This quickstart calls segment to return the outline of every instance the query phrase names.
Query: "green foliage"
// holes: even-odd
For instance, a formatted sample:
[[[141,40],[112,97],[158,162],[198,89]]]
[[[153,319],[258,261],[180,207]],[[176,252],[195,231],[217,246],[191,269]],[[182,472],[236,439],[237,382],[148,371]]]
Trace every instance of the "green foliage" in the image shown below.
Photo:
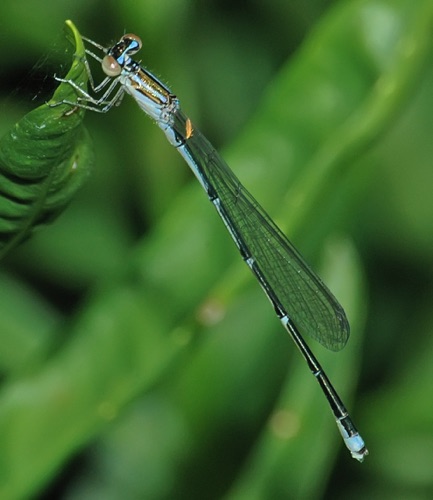
[[[427,395],[431,389],[431,277],[431,203],[421,202],[419,192],[431,185],[431,81],[433,6],[430,0],[350,0],[328,8],[319,2],[272,2],[233,4],[229,11],[178,0],[167,9],[159,1],[125,1],[104,13],[104,32],[98,32],[94,20],[100,18],[100,3],[77,3],[74,21],[87,36],[108,44],[126,29],[143,37],[142,62],[168,79],[186,111],[216,145],[243,131],[224,153],[229,165],[307,255],[347,310],[353,331],[347,347],[338,354],[313,346],[339,391],[358,408],[355,418],[371,453],[362,466],[354,462],[343,448],[330,412],[307,368],[293,349],[260,290],[246,270],[216,214],[197,184],[185,182],[186,168],[159,132],[129,99],[106,116],[87,114],[97,158],[93,175],[64,214],[52,225],[42,229],[5,258],[0,305],[0,361],[4,377],[0,399],[0,497],[12,499],[33,496],[44,490],[79,452],[85,466],[58,486],[68,498],[320,498],[326,489],[333,498],[396,497],[396,493],[422,499],[431,488],[431,440],[433,423]],[[78,182],[69,177],[73,160],[80,159],[76,178],[84,178],[89,164],[88,140],[81,127],[82,111],[41,106],[19,124],[29,140],[46,130],[49,135],[30,147],[23,138],[7,147],[14,175],[27,175],[43,184],[28,212],[14,211],[13,243],[69,201]],[[0,6],[11,51],[5,51],[5,68],[29,64],[18,42],[28,35],[26,51],[36,55],[51,44],[55,23],[73,15],[54,2],[48,30],[46,12],[18,12],[9,1]],[[84,84],[83,64],[75,57],[69,76]],[[75,99],[70,87],[61,85],[52,99]],[[342,449],[336,484],[331,481],[338,449]],[[355,389],[362,364],[365,382],[361,393]],[[75,32],[78,55],[84,50]],[[293,57],[284,61],[306,35]],[[365,289],[365,277],[369,284],[369,303]]]
[[[75,195],[88,173],[91,156],[90,140],[82,124],[83,111],[77,108],[72,113],[70,107],[64,105],[52,107],[45,104],[30,112],[15,125],[0,141],[0,257],[4,255],[19,242],[23,240],[34,227],[51,219],[61,211]],[[83,86],[87,85],[87,75],[84,67],[80,60],[84,55],[84,48],[77,32],[74,31],[77,50],[73,64],[67,76]],[[55,93],[51,103],[56,103],[65,100],[75,101],[77,95],[69,85],[61,84]]]

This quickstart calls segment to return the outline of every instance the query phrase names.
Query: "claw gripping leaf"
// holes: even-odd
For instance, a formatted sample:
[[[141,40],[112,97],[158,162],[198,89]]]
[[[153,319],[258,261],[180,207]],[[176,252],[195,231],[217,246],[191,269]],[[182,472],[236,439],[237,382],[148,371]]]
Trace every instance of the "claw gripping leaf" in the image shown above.
[[[63,210],[86,178],[91,160],[90,140],[86,131],[82,124],[83,110],[65,105],[53,107],[44,104],[24,116],[0,141],[0,258],[29,234],[34,227],[46,222]],[[67,20],[67,25],[73,34],[76,48],[73,64],[66,78],[74,81],[83,88],[87,83],[87,75],[83,63],[84,49],[79,33],[71,22]],[[63,100],[76,101],[76,94],[69,84],[61,84],[56,90],[51,103],[55,103]]]

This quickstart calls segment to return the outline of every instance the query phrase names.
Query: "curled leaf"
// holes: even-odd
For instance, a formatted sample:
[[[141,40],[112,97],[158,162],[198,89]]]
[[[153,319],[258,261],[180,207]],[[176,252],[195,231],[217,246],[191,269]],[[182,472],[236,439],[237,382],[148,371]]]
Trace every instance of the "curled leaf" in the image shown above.
[[[76,101],[76,93],[69,84],[62,83],[57,89],[51,101],[33,110],[21,119],[0,141],[0,257],[30,234],[33,228],[51,220],[61,212],[72,198],[87,176],[92,158],[89,135],[81,123],[85,112],[81,109],[62,104],[54,107],[49,105],[65,100]],[[80,36],[74,25],[68,20],[67,25],[73,35],[76,50],[71,68],[66,77],[81,86],[87,85],[87,72],[82,62],[84,55],[84,47]]]

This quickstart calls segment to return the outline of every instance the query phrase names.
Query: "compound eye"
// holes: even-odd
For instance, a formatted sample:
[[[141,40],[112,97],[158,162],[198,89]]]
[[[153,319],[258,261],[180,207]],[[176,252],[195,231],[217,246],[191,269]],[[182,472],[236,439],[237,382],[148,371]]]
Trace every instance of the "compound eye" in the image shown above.
[[[109,55],[106,55],[102,60],[102,69],[107,76],[112,77],[120,76],[122,69],[120,65],[114,57]]]
[[[134,34],[126,34],[124,35],[123,35],[121,40],[127,45],[126,51],[130,54],[134,54],[139,51],[142,47],[142,42],[140,38],[136,35]]]

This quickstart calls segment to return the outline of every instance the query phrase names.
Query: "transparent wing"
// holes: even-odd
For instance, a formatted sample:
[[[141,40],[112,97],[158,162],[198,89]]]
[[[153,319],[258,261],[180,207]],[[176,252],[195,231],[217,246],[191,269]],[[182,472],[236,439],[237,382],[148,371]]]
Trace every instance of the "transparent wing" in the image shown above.
[[[344,310],[323,282],[305,262],[299,253],[253,197],[242,185],[224,161],[201,133],[196,129],[193,136],[186,143],[190,157],[196,163],[195,167],[199,172],[210,196],[217,196],[220,200],[222,210],[220,214],[230,228],[234,239],[254,260],[267,285],[278,299],[285,312],[302,333],[306,333],[329,349],[336,351],[344,347],[349,337],[349,326]]]

